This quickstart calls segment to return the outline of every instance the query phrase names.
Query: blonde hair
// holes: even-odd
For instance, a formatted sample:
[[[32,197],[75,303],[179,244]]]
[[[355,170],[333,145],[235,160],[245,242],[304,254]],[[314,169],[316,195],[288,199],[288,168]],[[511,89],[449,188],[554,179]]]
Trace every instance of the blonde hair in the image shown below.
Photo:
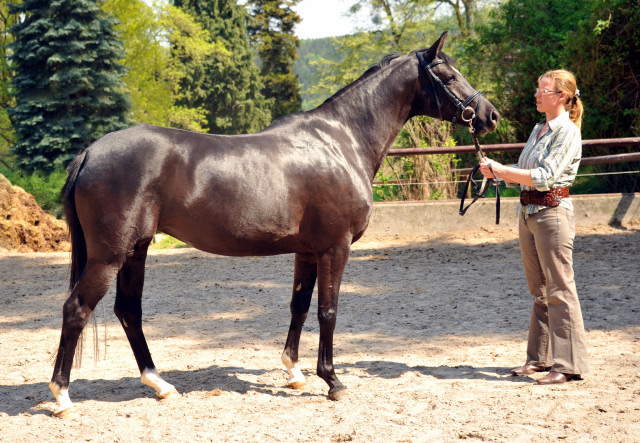
[[[571,72],[562,69],[558,70],[551,70],[540,76],[538,80],[541,80],[544,76],[554,80],[556,90],[566,93],[567,99],[565,103],[565,108],[569,113],[569,117],[580,129],[581,127],[584,110],[583,104],[579,98],[579,92],[575,77]]]

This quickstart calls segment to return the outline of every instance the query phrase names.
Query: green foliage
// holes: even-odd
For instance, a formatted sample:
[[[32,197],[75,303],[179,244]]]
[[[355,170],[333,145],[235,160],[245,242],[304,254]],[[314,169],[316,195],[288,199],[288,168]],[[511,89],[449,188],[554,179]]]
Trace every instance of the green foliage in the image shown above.
[[[302,100],[302,110],[308,110],[314,108],[321,104],[327,97],[327,91],[318,89],[314,87],[316,82],[321,76],[319,71],[323,66],[322,64],[323,60],[334,62],[340,61],[341,56],[337,39],[330,37],[316,39],[306,39],[301,41],[300,47],[298,53],[298,58],[295,65],[295,72],[298,77],[300,85],[300,93]],[[334,85],[330,91],[337,90]]]
[[[164,234],[157,234],[150,246],[150,250],[174,249],[179,248],[187,248],[191,247],[191,246],[171,236]]]
[[[301,102],[298,80],[294,72],[294,65],[297,58],[298,39],[294,34],[294,26],[300,22],[300,18],[292,9],[300,0],[249,0],[248,5],[252,19],[248,28],[249,35],[253,41],[260,59],[261,73],[264,83],[262,94],[272,102],[271,114],[273,119],[301,110]]]
[[[121,78],[125,71],[119,60],[122,55],[122,46],[113,29],[115,19],[100,9],[97,0],[25,0],[22,4],[12,6],[11,12],[21,14],[25,20],[10,28],[15,40],[10,47],[16,74],[11,82],[17,105],[8,111],[14,123],[17,142],[12,149],[17,156],[19,167],[29,170],[50,171],[64,166],[81,150],[106,133],[126,127],[129,104]]]
[[[640,34],[640,2],[632,0],[600,0],[590,2],[588,14],[579,25],[575,31],[570,33],[567,41],[565,58],[572,71],[576,74],[586,109],[583,127],[583,138],[628,137],[640,135]]]
[[[371,12],[371,22],[361,24],[361,31],[351,35],[333,38],[330,44],[324,40],[318,40],[312,43],[303,42],[300,53],[303,62],[308,63],[306,70],[298,64],[296,70],[301,76],[301,92],[306,101],[303,108],[308,109],[318,105],[333,93],[356,79],[370,66],[378,62],[385,54],[398,53],[407,53],[413,50],[430,46],[444,30],[452,30],[447,45],[447,53],[456,45],[457,23],[451,16],[435,14],[437,6],[451,3],[442,1],[404,0],[356,0],[350,9],[353,15],[365,8]],[[307,45],[313,47],[319,44],[324,48],[322,52],[308,52]],[[456,3],[452,6],[465,14],[465,9]],[[470,10],[472,15],[474,0],[469,0]]]
[[[425,4],[409,0],[388,2],[376,0],[358,0],[351,6],[351,13],[356,14],[363,8],[369,8],[371,15],[371,23],[362,25],[362,30],[353,34],[329,39],[318,39],[302,43],[300,54],[305,67],[298,64],[296,69],[301,75],[302,93],[305,98],[304,108],[308,109],[318,106],[327,98],[341,88],[354,81],[370,66],[377,63],[386,54],[409,51],[424,46],[425,35],[430,29],[434,35],[433,26],[419,21],[420,17],[431,16]],[[383,7],[383,3],[388,7]]]
[[[183,96],[177,104],[191,108],[202,108],[206,109],[209,131],[213,133],[230,134],[253,132],[260,130],[271,122],[270,110],[272,103],[262,95],[263,83],[249,46],[248,38],[245,24],[248,19],[248,15],[244,7],[231,0],[173,0],[174,5],[191,15],[209,34],[211,41],[220,41],[229,52],[229,57],[212,56],[205,60],[185,59],[186,74],[180,83]]]
[[[132,117],[133,121],[203,132],[207,131],[206,112],[203,107],[195,108],[176,104],[185,97],[179,86],[187,73],[186,60],[194,67],[200,64],[201,70],[205,59],[214,55],[223,58],[229,54],[220,42],[211,42],[208,33],[190,16],[176,7],[164,4],[161,8],[153,9],[142,0],[107,0],[102,7],[117,17],[120,22],[116,27],[120,34],[124,44],[125,55],[121,63],[128,68],[124,79],[132,104]]]
[[[417,48],[412,46],[416,40],[422,39],[425,35],[425,29],[434,29],[427,25],[432,22],[434,14],[433,5],[440,2],[426,0],[356,0],[350,8],[351,13],[355,14],[365,7],[370,11],[371,23],[362,27],[364,32],[374,35],[376,39],[375,45],[385,48],[390,52],[399,52],[404,53]]]
[[[0,0],[0,161],[6,162],[9,155],[10,146],[14,144],[14,137],[12,125],[7,110],[11,107],[15,105],[15,101],[9,90],[9,82],[13,74],[10,68],[7,53],[7,45],[13,41],[12,35],[8,31],[17,21],[17,15],[9,13],[7,0]]]
[[[539,76],[550,69],[569,68],[564,56],[564,48],[571,31],[575,29],[577,24],[587,16],[587,2],[580,0],[551,0],[542,3],[536,0],[507,0],[490,13],[486,21],[476,27],[476,36],[464,43],[464,63],[474,67],[469,76],[471,82],[484,91],[486,96],[500,109],[502,117],[509,121],[518,140],[526,139],[534,124],[542,118],[535,108],[533,92]],[[493,81],[476,81],[485,78]]]
[[[0,165],[0,173],[4,175],[13,185],[21,187],[27,192],[33,195],[37,202],[44,210],[53,214],[58,218],[62,216],[63,210],[63,206],[60,200],[60,192],[67,178],[67,173],[63,170],[55,170],[48,172],[25,172],[8,168],[4,165]]]

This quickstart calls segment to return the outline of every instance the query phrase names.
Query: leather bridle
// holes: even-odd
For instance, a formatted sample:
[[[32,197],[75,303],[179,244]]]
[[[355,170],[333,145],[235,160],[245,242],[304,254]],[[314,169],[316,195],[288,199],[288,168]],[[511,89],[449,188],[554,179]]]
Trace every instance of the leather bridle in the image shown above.
[[[477,138],[473,125],[473,121],[476,117],[478,113],[482,99],[482,92],[476,90],[463,101],[457,98],[434,72],[433,68],[445,61],[438,58],[430,63],[426,61],[423,51],[416,54],[420,64],[427,74],[431,83],[439,114],[440,120],[444,121],[442,114],[441,104],[438,92],[439,88],[450,100],[460,113],[460,120],[469,124],[469,128],[480,162],[485,157]],[[500,214],[500,205],[499,180],[487,180],[485,177],[480,185],[473,179],[473,175],[479,170],[480,165],[478,163],[469,175],[466,182],[460,205],[459,214],[464,215],[469,207],[479,199],[483,197],[491,182],[495,188],[496,194],[496,224],[499,224]],[[471,185],[475,194],[473,201],[465,207],[464,205],[465,197]],[[471,102],[478,97],[475,109],[472,109],[472,114],[470,118],[465,118],[465,113]],[[456,123],[458,118],[455,114],[451,119],[451,123]],[[489,168],[493,175],[497,178],[490,164]]]
[[[463,101],[459,100],[433,71],[433,68],[438,65],[444,63],[445,60],[437,59],[428,64],[422,51],[416,54],[422,68],[426,71],[433,87],[433,95],[435,97],[440,119],[444,121],[442,114],[440,98],[439,99],[438,89],[442,91],[450,100],[460,113],[460,120],[470,125],[470,130],[474,132],[472,123],[479,109],[482,97],[482,91],[476,90]],[[469,106],[469,104],[478,96],[478,101],[471,117],[466,119],[464,113]],[[452,123],[456,123],[458,117],[454,115],[451,120]]]

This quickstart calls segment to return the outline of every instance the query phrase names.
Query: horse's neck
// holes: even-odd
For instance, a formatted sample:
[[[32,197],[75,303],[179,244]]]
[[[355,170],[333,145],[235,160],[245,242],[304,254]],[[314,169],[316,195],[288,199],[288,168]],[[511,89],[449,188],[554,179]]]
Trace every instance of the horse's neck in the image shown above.
[[[413,98],[415,94],[414,88],[415,76],[410,71],[415,68],[409,60],[402,60],[380,70],[367,79],[347,91],[330,104],[327,111],[346,128],[355,142],[359,157],[372,180],[397,135],[410,116]]]

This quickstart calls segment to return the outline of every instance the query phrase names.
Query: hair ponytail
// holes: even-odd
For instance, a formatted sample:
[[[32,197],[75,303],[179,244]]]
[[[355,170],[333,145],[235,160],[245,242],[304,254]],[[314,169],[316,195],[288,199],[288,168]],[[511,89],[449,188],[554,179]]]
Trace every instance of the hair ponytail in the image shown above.
[[[571,121],[572,121],[581,129],[582,120],[584,109],[582,102],[576,95],[569,102],[569,117]]]
[[[544,77],[548,77],[554,80],[556,90],[566,93],[567,99],[565,103],[565,108],[569,113],[569,118],[581,129],[584,110],[583,104],[579,97],[580,93],[579,88],[578,90],[575,77],[571,72],[564,70],[551,70],[539,77],[539,80]]]

